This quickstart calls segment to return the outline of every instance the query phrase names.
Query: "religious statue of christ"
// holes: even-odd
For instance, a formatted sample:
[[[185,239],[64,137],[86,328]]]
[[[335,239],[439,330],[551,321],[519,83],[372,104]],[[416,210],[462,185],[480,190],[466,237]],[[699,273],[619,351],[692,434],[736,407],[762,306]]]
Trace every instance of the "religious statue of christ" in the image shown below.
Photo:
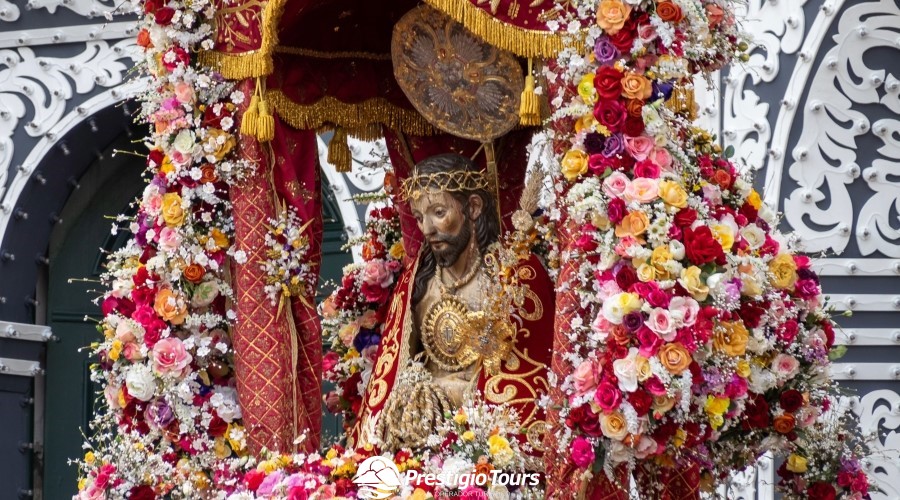
[[[492,276],[486,264],[500,239],[500,223],[496,201],[487,177],[470,159],[456,154],[442,154],[420,161],[403,184],[402,193],[424,237],[419,255],[402,272],[389,305],[373,371],[364,393],[361,413],[349,435],[350,445],[374,444],[383,450],[421,447],[447,413],[453,413],[468,399],[481,398],[488,404],[509,404],[517,410],[527,442],[540,451],[546,423],[536,400],[548,390],[547,371],[551,354],[554,312],[553,285],[537,256],[529,253],[514,268],[523,304],[513,310],[491,311],[486,291],[495,289],[497,276]]]

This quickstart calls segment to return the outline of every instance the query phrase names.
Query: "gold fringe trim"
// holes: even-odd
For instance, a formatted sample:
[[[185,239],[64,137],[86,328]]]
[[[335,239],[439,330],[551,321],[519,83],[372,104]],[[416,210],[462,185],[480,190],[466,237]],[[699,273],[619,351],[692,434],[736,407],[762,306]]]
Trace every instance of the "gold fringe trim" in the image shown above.
[[[297,47],[279,46],[275,50],[276,53],[280,53],[322,59],[359,59],[381,61],[392,61],[390,53],[383,54],[379,53],[347,51],[337,52],[329,52]]]
[[[278,43],[277,28],[283,13],[287,0],[269,0],[262,12],[261,26],[262,38],[260,49],[238,54],[232,54],[215,51],[208,51],[200,52],[199,59],[202,64],[217,70],[227,79],[238,80],[249,78],[266,76],[272,73],[274,69],[272,55]]]
[[[571,46],[580,53],[584,53],[584,41],[582,37],[575,37],[546,31],[525,29],[504,23],[467,0],[423,0],[429,5],[440,10],[462,24],[473,33],[492,45],[522,57],[531,57],[554,58],[566,47]]]
[[[292,102],[282,91],[273,89],[266,92],[266,99],[274,108],[276,113],[288,124],[297,129],[332,129],[336,127],[343,127],[348,134],[366,140],[370,140],[381,137],[380,124],[407,134],[424,136],[437,134],[437,130],[415,111],[401,108],[380,97],[369,99],[360,103],[345,103],[331,96],[326,96],[312,105],[303,105]]]

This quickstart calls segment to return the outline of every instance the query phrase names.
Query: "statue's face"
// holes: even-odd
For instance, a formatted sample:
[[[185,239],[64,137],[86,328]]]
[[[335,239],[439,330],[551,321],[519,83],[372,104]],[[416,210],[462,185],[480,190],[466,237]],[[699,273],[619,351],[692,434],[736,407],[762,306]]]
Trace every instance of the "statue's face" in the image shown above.
[[[482,202],[480,197],[472,194],[468,207],[464,207],[456,198],[445,192],[425,194],[417,199],[411,201],[411,210],[424,236],[425,243],[429,245],[438,265],[445,267],[453,266],[469,245],[473,231],[473,222],[480,214]]]

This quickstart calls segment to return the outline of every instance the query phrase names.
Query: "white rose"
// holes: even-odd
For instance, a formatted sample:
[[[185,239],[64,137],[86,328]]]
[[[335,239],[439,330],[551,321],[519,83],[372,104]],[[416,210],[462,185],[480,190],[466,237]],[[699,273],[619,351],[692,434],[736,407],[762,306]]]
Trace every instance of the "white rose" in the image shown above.
[[[188,154],[192,152],[195,145],[195,138],[193,133],[188,130],[182,130],[176,137],[173,143],[173,146],[175,150],[183,154]]]
[[[155,378],[150,367],[144,364],[135,364],[129,370],[125,379],[127,388],[130,395],[142,401],[148,401],[154,396],[156,389],[156,383]]]
[[[638,353],[638,349],[633,347],[629,349],[629,354],[624,358],[613,361],[613,368],[618,380],[618,385],[621,390],[625,392],[633,392],[637,389],[638,383],[638,379],[636,357]]]
[[[451,457],[444,461],[440,474],[442,474],[444,480],[443,485],[450,489],[456,489],[459,484],[459,480],[462,475],[470,473],[474,468],[474,463],[466,459],[457,457]]]
[[[215,408],[217,413],[221,419],[228,423],[238,419],[242,418],[242,413],[237,398],[237,392],[234,388],[228,387],[217,388],[210,400],[211,405]]]
[[[740,234],[747,242],[751,248],[755,250],[761,247],[765,242],[765,232],[755,224],[753,224],[745,227],[740,230]]]
[[[685,259],[685,247],[680,241],[674,240],[669,243],[669,250],[672,255],[674,260],[679,261]]]

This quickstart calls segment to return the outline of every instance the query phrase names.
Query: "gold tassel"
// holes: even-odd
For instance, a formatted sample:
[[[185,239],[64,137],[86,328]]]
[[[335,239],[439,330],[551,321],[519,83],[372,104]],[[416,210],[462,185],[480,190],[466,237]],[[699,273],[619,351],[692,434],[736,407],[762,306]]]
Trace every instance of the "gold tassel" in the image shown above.
[[[256,133],[257,139],[261,142],[268,142],[274,139],[275,133],[275,125],[274,116],[269,112],[268,103],[264,100],[260,98],[259,105],[259,118]]]
[[[343,173],[351,171],[352,163],[351,153],[347,142],[348,138],[346,130],[342,127],[337,127],[329,144],[327,158],[328,162],[335,166],[337,172]]]
[[[251,99],[249,106],[242,117],[240,132],[244,135],[255,137],[257,132],[259,117],[259,99],[258,95],[254,94]]]
[[[541,124],[540,109],[538,97],[535,92],[535,79],[533,75],[532,60],[530,57],[528,60],[528,73],[525,79],[525,87],[521,95],[521,100],[519,113],[520,117],[520,124],[524,126],[536,126]]]

